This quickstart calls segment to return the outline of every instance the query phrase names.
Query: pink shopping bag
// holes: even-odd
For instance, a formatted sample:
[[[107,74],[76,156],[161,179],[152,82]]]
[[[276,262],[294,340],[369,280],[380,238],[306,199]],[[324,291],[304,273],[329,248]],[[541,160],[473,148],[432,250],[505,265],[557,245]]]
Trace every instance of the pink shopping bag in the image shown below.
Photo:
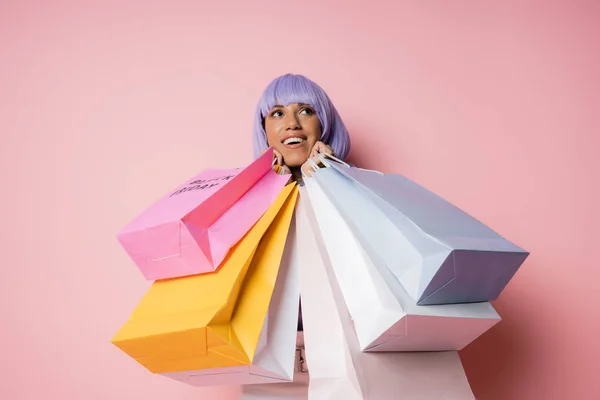
[[[289,180],[289,175],[280,175],[271,170],[274,150],[270,149],[246,167],[235,169],[207,169],[187,181],[147,208],[117,234],[118,240],[147,280],[153,280],[179,277],[216,271],[231,247],[237,243],[266,211]]]

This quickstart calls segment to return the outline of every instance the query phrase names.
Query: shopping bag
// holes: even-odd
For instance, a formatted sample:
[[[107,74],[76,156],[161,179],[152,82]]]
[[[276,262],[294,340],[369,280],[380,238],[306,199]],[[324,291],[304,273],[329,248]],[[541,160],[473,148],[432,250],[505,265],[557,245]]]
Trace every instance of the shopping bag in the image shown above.
[[[231,169],[206,169],[170,192],[142,212],[118,233],[117,237],[122,246],[146,279],[151,280],[171,278],[215,271],[221,264],[231,247],[237,243],[266,211],[289,180],[290,176],[277,174],[271,168],[274,150],[270,149],[245,168]]]
[[[333,273],[318,230],[313,230],[307,215],[309,204],[305,200],[305,193],[301,192],[296,214],[298,242],[302,249],[303,262],[300,272],[300,283],[307,365],[310,372],[309,399],[357,399],[440,400],[473,400],[474,398],[458,355],[456,351],[440,352],[362,352],[352,325],[352,320],[343,304],[343,299]]]
[[[317,169],[314,176],[334,204],[339,209],[366,251],[378,255],[401,283],[410,296],[420,305],[446,304],[489,301],[496,299],[525,260],[529,253],[504,238],[487,226],[435,194],[400,175],[386,174],[344,166],[336,162],[322,159],[327,168]]]
[[[310,208],[313,212],[307,214],[313,228],[319,230],[336,279],[339,285],[344,301],[349,313],[352,317],[361,351],[433,351],[460,350],[484,333],[500,321],[500,317],[489,302],[419,306],[410,297],[398,281],[378,258],[373,259],[367,255],[343,218],[325,194],[317,181],[312,178],[305,178],[304,202],[310,202]]]
[[[293,379],[294,367],[294,359],[297,328],[299,296],[299,283],[298,279],[299,267],[297,260],[299,250],[296,245],[294,222],[293,217],[284,252],[270,303],[251,364],[229,367],[162,373],[163,376],[194,386],[249,385],[289,382]],[[260,315],[261,304],[259,304],[261,291],[270,289],[272,274],[267,263],[257,263],[255,269],[253,265],[248,272],[248,281],[243,287],[238,304],[232,318],[232,325],[237,326],[241,324],[238,320],[256,312],[255,316]],[[270,242],[261,242],[262,247]],[[260,253],[262,248],[256,251]]]
[[[230,253],[219,270],[213,273],[155,281],[131,315],[112,340],[115,345],[147,369],[154,373],[171,372],[251,365],[273,290],[297,196],[297,188],[294,183],[284,188],[274,203]],[[238,301],[242,287],[251,300]],[[251,282],[247,278],[248,269],[261,271],[259,275],[253,274]],[[237,312],[237,318],[232,321],[233,311]]]

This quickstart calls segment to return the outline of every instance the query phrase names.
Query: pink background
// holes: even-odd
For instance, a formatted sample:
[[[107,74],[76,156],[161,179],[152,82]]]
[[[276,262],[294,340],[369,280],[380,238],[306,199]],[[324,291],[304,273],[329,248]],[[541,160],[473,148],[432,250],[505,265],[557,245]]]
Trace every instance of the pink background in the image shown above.
[[[251,125],[255,103],[266,83],[287,71],[306,74],[326,88],[350,129],[354,141],[353,160],[364,167],[405,174],[447,198],[533,253],[495,305],[504,320],[461,353],[473,389],[479,400],[596,399],[600,390],[597,365],[600,330],[597,249],[600,195],[599,119],[600,101],[600,3],[592,1],[519,3],[462,1],[396,2],[385,0],[325,2],[167,1],[41,2],[0,0],[0,176],[3,183],[0,234],[2,247],[0,399],[190,399],[227,398],[225,390],[195,389],[148,373],[108,342],[149,287],[117,243],[115,233],[143,207],[207,166],[234,167],[251,161]]]

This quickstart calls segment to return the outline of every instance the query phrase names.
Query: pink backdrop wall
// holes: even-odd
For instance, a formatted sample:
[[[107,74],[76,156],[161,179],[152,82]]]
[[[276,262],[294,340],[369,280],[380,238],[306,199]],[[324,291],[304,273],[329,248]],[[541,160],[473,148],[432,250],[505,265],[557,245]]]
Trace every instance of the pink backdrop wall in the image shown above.
[[[394,2],[383,0],[340,2],[153,2],[34,2],[0,1],[0,175],[3,186],[0,230],[2,257],[0,399],[180,399],[227,398],[227,390],[199,390],[150,375],[108,342],[149,287],[118,245],[114,233],[142,208],[186,178],[209,166],[238,166],[251,160],[251,121],[256,100],[269,80],[287,71],[307,74],[327,90],[350,128],[354,141],[353,160],[364,166],[407,175],[449,199],[533,253],[495,305],[505,320],[461,353],[472,386],[479,400],[598,399],[599,272],[596,257],[599,193],[600,30],[598,1],[528,3],[484,2]]]

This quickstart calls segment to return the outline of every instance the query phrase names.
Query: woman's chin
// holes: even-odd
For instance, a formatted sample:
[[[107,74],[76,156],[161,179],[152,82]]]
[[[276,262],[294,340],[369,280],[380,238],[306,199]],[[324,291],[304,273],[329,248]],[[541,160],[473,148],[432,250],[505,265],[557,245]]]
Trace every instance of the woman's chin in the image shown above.
[[[308,160],[309,154],[287,154],[289,155],[284,155],[284,161],[287,166],[291,168],[299,168]]]

